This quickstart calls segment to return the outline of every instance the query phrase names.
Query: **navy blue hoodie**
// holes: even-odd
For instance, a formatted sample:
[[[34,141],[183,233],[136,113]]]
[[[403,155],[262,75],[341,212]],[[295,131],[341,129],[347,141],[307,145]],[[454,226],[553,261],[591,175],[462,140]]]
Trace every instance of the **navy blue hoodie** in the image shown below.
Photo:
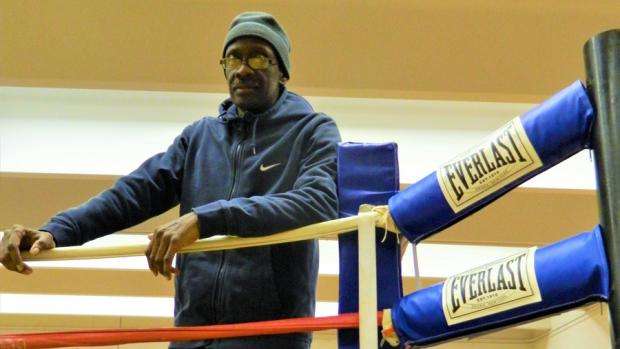
[[[284,89],[274,106],[261,114],[246,113],[243,118],[237,116],[236,108],[228,99],[221,104],[218,118],[206,117],[185,128],[165,153],[155,155],[130,174],[119,179],[114,186],[80,206],[60,213],[41,229],[52,233],[58,246],[78,245],[98,237],[135,225],[180,203],[180,213],[184,214],[192,210],[198,215],[201,238],[217,235],[256,236],[265,235],[338,217],[335,182],[337,141],[341,140],[335,123],[324,114],[316,113],[305,99]],[[175,324],[179,326],[232,323],[296,317],[313,316],[318,268],[318,246],[315,240],[225,251],[177,255],[176,264],[180,272],[176,277]],[[285,336],[198,342],[171,343],[171,348],[241,348],[309,348],[310,334],[294,334]]]

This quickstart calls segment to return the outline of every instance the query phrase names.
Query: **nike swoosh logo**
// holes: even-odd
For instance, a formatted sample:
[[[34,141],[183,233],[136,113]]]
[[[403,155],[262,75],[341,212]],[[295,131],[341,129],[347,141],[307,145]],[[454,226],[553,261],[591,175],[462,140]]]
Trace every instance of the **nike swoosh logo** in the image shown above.
[[[271,169],[280,165],[280,163],[276,163],[271,165],[266,166],[262,164],[261,163],[260,170],[261,172],[265,172]]]

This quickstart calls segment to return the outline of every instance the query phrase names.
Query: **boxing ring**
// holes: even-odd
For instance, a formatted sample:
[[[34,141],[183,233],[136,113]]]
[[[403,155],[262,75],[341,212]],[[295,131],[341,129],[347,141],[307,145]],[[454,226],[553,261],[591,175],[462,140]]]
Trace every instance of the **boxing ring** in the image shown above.
[[[398,166],[395,145],[342,144],[338,151],[339,168],[338,179],[341,218],[259,238],[218,237],[199,241],[181,251],[187,253],[257,246],[339,235],[340,253],[340,316],[278,320],[243,324],[150,329],[104,330],[1,335],[0,348],[48,348],[189,340],[339,329],[339,347],[365,349],[394,346],[427,346],[528,321],[592,302],[609,302],[612,327],[612,348],[620,348],[620,276],[620,217],[615,213],[620,212],[620,90],[620,29],[595,35],[585,46],[587,89],[578,80],[535,108],[498,129],[474,147],[460,154],[405,190],[398,192]],[[400,270],[399,236],[415,244],[480,210],[520,184],[586,148],[592,148],[595,154],[601,223],[592,230],[541,248],[532,248],[450,277],[445,282],[418,290],[403,297]],[[146,243],[122,246],[57,248],[24,258],[29,260],[74,259],[144,255]]]

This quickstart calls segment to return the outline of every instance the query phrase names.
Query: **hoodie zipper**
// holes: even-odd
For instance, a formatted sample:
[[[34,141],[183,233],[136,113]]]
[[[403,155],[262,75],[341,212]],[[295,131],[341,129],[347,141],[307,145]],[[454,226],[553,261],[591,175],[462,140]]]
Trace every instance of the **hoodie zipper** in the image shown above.
[[[221,253],[216,276],[215,283],[215,287],[212,300],[214,316],[214,322],[217,322],[219,306],[221,303],[221,288],[223,273],[226,257],[226,250],[222,250]],[[236,189],[239,175],[239,170],[241,163],[241,157],[243,153],[244,143],[246,139],[245,131],[242,137],[234,148],[233,155],[233,165],[232,174],[233,172],[232,184],[228,196],[228,200],[232,199]]]
[[[239,170],[241,163],[241,157],[245,140],[245,136],[241,139],[235,148],[233,159],[233,176],[232,185],[228,195],[228,200],[232,199],[236,189],[238,181],[239,174]]]

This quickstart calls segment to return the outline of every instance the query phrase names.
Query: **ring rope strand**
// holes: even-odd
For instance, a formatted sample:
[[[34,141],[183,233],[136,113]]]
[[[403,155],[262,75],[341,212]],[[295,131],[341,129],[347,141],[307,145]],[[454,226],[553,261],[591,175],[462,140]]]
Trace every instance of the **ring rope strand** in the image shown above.
[[[359,220],[358,215],[344,218],[322,222],[266,236],[258,237],[217,236],[199,240],[183,248],[180,253],[202,252],[260,246],[313,239],[349,232],[356,229]],[[119,257],[142,256],[148,245],[148,240],[142,243],[106,246],[81,246],[61,247],[48,250],[43,250],[35,256],[31,255],[28,251],[22,251],[23,259],[32,261],[39,260],[60,260],[93,259]],[[393,222],[390,227],[391,217],[387,208],[381,210],[379,205],[373,209],[377,226],[389,229],[394,229]]]
[[[86,346],[102,346],[135,343],[181,341],[214,339],[262,335],[268,335],[336,329],[353,329],[359,327],[359,313],[347,313],[334,316],[297,318],[234,324],[183,327],[131,329],[108,329],[77,331],[31,333],[0,335],[0,349],[35,349]],[[384,313],[380,310],[377,314],[377,323],[382,323]]]
[[[65,346],[87,346],[154,341],[170,341],[248,336],[264,334],[278,334],[340,328],[359,328],[359,313],[337,315],[333,317],[292,319],[261,322],[267,329],[236,330],[238,325],[201,326],[203,331],[207,328],[219,332],[211,334],[218,337],[206,337],[204,332],[194,338],[196,329],[190,330],[186,327],[158,330],[105,330],[13,335],[0,336],[0,349],[34,348],[55,348]],[[359,215],[315,224],[263,237],[247,238],[228,236],[200,240],[182,249],[181,254],[201,251],[209,251],[266,245],[311,239],[348,232],[358,227]],[[97,247],[89,246],[67,247],[44,250],[35,257],[24,251],[24,260],[59,260],[135,256],[143,254],[148,243],[137,244]],[[394,225],[387,207],[372,208],[373,219],[376,225],[393,231]],[[305,325],[287,329],[281,321],[310,321],[314,327],[309,327]],[[106,341],[110,334],[116,334],[124,339],[122,343]],[[339,324],[325,325],[320,326],[316,323],[333,321],[345,321]],[[90,344],[83,342],[86,335],[91,343],[97,340],[99,344]],[[77,342],[67,343],[71,336],[76,336]],[[378,324],[382,321],[382,313],[378,312]],[[354,317],[354,325],[344,323],[350,320]],[[131,341],[125,342],[127,333],[131,336]],[[153,334],[152,331],[160,331],[160,334]]]

